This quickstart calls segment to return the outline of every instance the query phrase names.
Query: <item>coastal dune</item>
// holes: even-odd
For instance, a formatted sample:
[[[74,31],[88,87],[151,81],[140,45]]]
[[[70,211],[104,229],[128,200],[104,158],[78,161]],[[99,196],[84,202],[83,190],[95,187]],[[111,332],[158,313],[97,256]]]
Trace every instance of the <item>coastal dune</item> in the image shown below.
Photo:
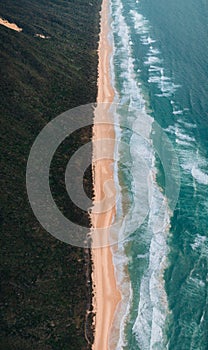
[[[113,179],[114,140],[115,135],[112,118],[109,108],[109,104],[114,100],[114,91],[111,84],[110,69],[110,57],[112,49],[108,39],[109,27],[109,5],[108,0],[103,0],[101,14],[101,27],[98,54],[99,52],[98,79],[98,94],[97,99],[98,105],[95,111],[93,131],[93,173],[94,203],[91,214],[92,232],[92,259],[93,267],[92,272],[93,294],[94,330],[94,337],[93,350],[107,350],[111,328],[114,318],[115,312],[121,298],[121,294],[117,287],[111,249],[109,243],[110,226],[115,216],[116,210],[115,204],[116,202],[116,191]],[[102,149],[107,150],[108,157],[102,157]],[[111,141],[106,143],[106,139]]]

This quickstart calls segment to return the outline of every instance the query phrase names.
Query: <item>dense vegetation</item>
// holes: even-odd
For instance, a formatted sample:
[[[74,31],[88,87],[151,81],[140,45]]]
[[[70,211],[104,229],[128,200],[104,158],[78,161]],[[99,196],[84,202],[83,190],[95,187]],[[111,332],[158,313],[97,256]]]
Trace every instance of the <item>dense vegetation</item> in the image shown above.
[[[1,75],[0,84],[1,106],[0,112],[1,128],[0,156],[1,160],[1,198],[0,211],[1,233],[1,257],[0,348],[6,350],[12,349],[22,350],[32,349],[43,350],[86,349],[90,347],[85,337],[86,333],[91,339],[90,318],[86,328],[85,314],[90,305],[90,285],[86,283],[90,274],[90,252],[60,242],[47,233],[36,220],[28,202],[25,183],[25,174],[27,159],[33,142],[40,131],[48,122],[59,114],[73,107],[96,101],[97,63],[97,47],[99,27],[99,12],[102,0],[1,0],[0,16],[24,29],[19,33],[0,25],[1,65]],[[60,147],[53,162],[51,172],[51,184],[57,203],[77,222],[82,216],[82,225],[88,225],[88,214],[77,211],[67,197],[63,184],[63,171],[67,160],[77,147],[91,138],[91,129],[89,128],[75,134]],[[91,196],[91,174],[89,170],[86,174],[85,189]],[[33,36],[36,34],[46,35],[47,39]]]

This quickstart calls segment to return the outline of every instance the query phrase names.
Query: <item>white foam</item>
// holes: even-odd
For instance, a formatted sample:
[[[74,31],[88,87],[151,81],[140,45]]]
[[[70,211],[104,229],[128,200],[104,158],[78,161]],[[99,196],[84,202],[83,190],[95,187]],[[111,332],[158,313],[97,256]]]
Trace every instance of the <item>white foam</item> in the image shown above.
[[[172,112],[174,115],[178,115],[183,114],[183,111],[181,110],[175,110]]]
[[[173,125],[169,125],[168,128],[167,128],[163,130],[171,134],[175,134],[175,126]]]
[[[150,46],[149,53],[151,55],[159,55],[160,53],[160,52],[157,48],[153,48],[153,46]]]
[[[120,105],[128,104],[128,112],[126,118],[126,122],[130,129],[134,131],[130,140],[130,159],[125,160],[127,168],[131,170],[132,178],[132,190],[133,202],[128,212],[123,220],[122,225],[119,231],[119,238],[123,239],[136,230],[139,226],[138,219],[146,214],[146,208],[151,211],[149,213],[148,226],[145,231],[145,238],[149,237],[150,241],[149,260],[149,267],[142,279],[140,290],[140,298],[138,308],[138,315],[134,325],[133,330],[137,338],[142,350],[151,349],[158,343],[163,344],[163,332],[166,316],[168,312],[167,301],[164,285],[163,273],[166,265],[166,259],[167,249],[166,238],[169,227],[169,214],[166,201],[154,180],[155,176],[155,165],[154,152],[151,141],[151,135],[153,119],[145,112],[145,102],[138,84],[134,62],[132,55],[131,40],[129,30],[123,15],[123,7],[120,0],[114,0],[113,5],[113,29],[117,34],[117,49],[114,53],[115,58],[117,54],[119,58],[116,62],[119,66],[122,78],[120,96]],[[127,309],[124,308],[124,303],[120,305],[120,309],[117,312],[116,319],[120,326],[119,332],[120,336],[115,349],[120,350],[126,345],[125,334],[125,326],[129,316],[132,297],[131,285],[125,272],[125,267],[127,263],[124,257],[125,253],[122,243],[119,243],[119,249],[120,253],[114,251],[113,256],[116,272],[117,280],[121,286],[123,302],[127,305]],[[156,66],[160,75],[158,83],[164,93],[174,88],[170,83],[169,78],[165,76],[162,68],[157,66],[163,61],[156,56],[160,53],[150,45],[150,50],[147,56],[146,64],[150,66],[149,69],[156,70]],[[134,24],[137,33],[142,35],[143,44],[151,45],[153,41],[149,34],[149,23],[143,16],[135,11],[130,11]],[[138,255],[138,258],[146,258],[148,256]]]
[[[146,65],[150,65],[150,66],[157,63],[161,63],[162,61],[161,59],[156,56],[152,55],[149,55],[144,63]]]
[[[176,126],[175,129],[175,134],[177,137],[178,138],[181,140],[187,141],[190,142],[195,142],[195,138],[188,135],[189,134],[184,134],[182,130]]]
[[[198,248],[202,247],[207,240],[207,237],[206,236],[202,236],[198,234],[196,236],[193,244],[191,244],[192,249],[194,250]]]
[[[202,170],[195,166],[193,166],[191,172],[192,176],[196,179],[198,183],[206,185],[208,185],[208,174],[204,173]]]
[[[131,42],[129,32],[122,13],[122,4],[119,0],[114,2],[115,8],[115,14],[114,21],[112,24],[113,30],[117,30],[119,41],[117,52],[114,51],[114,58],[116,54],[119,54],[119,63],[122,74],[119,76],[123,78],[123,85],[121,95],[117,97],[120,99],[120,106],[128,103],[130,111],[136,106],[143,109],[144,102],[139,87],[138,83],[135,78],[134,63],[131,53]],[[125,334],[125,326],[129,316],[132,296],[131,283],[129,278],[126,274],[126,265],[128,264],[128,260],[125,255],[124,247],[120,240],[126,237],[125,226],[127,220],[124,219],[118,233],[118,237],[120,241],[118,250],[113,249],[113,260],[116,272],[116,279],[122,294],[122,300],[117,310],[114,323],[109,341],[109,345],[116,349],[121,350],[126,345]],[[115,339],[114,334],[119,334],[119,339]],[[117,218],[119,221],[119,213],[117,212]],[[117,153],[121,150],[117,149]]]
[[[147,252],[146,254],[138,254],[137,257],[139,259],[146,259],[148,256]]]
[[[143,64],[150,65],[149,72],[149,77],[148,82],[150,83],[157,84],[162,94],[157,94],[157,96],[165,96],[167,97],[173,95],[173,94],[179,86],[180,85],[175,85],[168,76],[164,75],[164,68],[161,67],[154,64],[158,63],[158,64],[162,62],[162,60],[156,56],[151,56],[150,53],[147,59]],[[179,114],[183,111],[176,111],[172,113]]]
[[[150,26],[148,20],[142,15],[135,10],[131,10],[130,13],[133,19],[134,23],[134,27],[138,35],[140,35],[143,45],[150,45],[149,50],[146,58],[144,62],[145,65],[150,66],[149,72],[160,72],[160,77],[154,75],[150,75],[148,82],[151,83],[157,84],[159,89],[161,90],[161,93],[157,94],[158,97],[171,97],[180,86],[173,83],[169,77],[164,75],[164,68],[155,66],[156,65],[161,65],[162,59],[157,56],[161,53],[157,48],[152,46],[156,41],[155,39],[150,36]]]
[[[117,284],[122,295],[122,299],[119,304],[117,308],[113,325],[109,339],[109,348],[113,348],[119,350],[126,346],[125,333],[125,327],[128,320],[129,320],[130,310],[132,299],[132,291],[131,282],[128,275],[126,273],[127,266],[129,262],[125,254],[125,245],[120,242],[118,248],[112,247],[113,258],[113,262],[115,267],[116,278]],[[119,334],[119,339],[117,339],[117,334]]]
[[[187,128],[191,128],[189,129],[193,128],[193,129],[197,128],[196,124],[184,121],[185,120],[180,120],[179,118],[178,123],[184,124],[183,125]]]
[[[152,238],[150,246],[149,263],[148,272],[143,276],[140,288],[140,296],[139,301],[138,314],[133,327],[133,331],[137,339],[139,347],[142,349],[147,350],[156,348],[165,349],[166,347],[163,341],[164,339],[164,328],[166,317],[169,311],[168,309],[167,298],[164,285],[163,273],[166,266],[166,258],[168,251],[166,240],[167,233],[169,228],[169,218],[166,201],[164,203],[164,198],[155,184],[154,190],[152,196],[152,200],[148,226],[150,231],[152,232]]]
[[[190,282],[194,283],[194,284],[197,289],[199,288],[203,288],[205,286],[205,282],[201,280],[199,276],[198,277],[194,277],[190,276],[189,278]],[[197,293],[198,295],[198,292]]]
[[[207,162],[202,155],[199,154],[199,150],[198,150],[194,153],[194,149],[189,147],[189,149],[179,149],[179,152],[181,160],[181,166],[183,170],[187,173],[189,173],[198,184],[207,185],[208,185],[208,175],[204,170],[204,168],[207,168]],[[191,141],[193,142],[193,139],[186,136],[186,139],[184,136],[184,140]]]
[[[175,125],[170,125],[167,129],[166,127],[165,131],[171,134],[176,136],[175,140],[176,144],[183,146],[190,149],[190,150],[194,148],[193,147],[196,141],[195,138],[187,134],[187,129],[185,135],[184,131],[178,123],[175,123]],[[187,154],[186,150],[184,154],[184,148],[180,153],[184,155],[183,157],[184,161],[186,157],[187,158],[186,161],[185,162],[187,165],[187,160],[191,157],[187,157],[188,153]],[[184,169],[191,171],[192,166],[187,166],[186,164]],[[182,167],[184,167],[184,164],[182,164]]]
[[[126,25],[124,17],[122,13],[123,9],[122,3],[119,1],[114,1],[115,10],[114,15],[114,21],[112,24],[113,30],[117,32],[119,39],[118,48],[116,52],[114,52],[114,57],[119,54],[119,64],[121,71],[120,77],[124,78],[123,87],[121,92],[122,96],[120,102],[124,105],[129,102],[137,105],[137,108],[142,108],[145,103],[142,97],[137,80],[135,79],[136,73],[134,67],[134,60],[132,57],[132,51],[130,43],[131,42],[129,30],[127,25]]]
[[[149,23],[145,18],[144,16],[140,14],[136,11],[134,10],[130,10],[130,15],[131,15],[134,22],[134,27],[137,33],[138,34],[143,35],[148,33],[149,31]]]
[[[173,83],[169,77],[164,75],[164,68],[155,66],[156,65],[161,65],[163,61],[158,55],[160,55],[160,51],[152,45],[157,41],[150,36],[150,28],[149,21],[141,14],[134,10],[131,10],[130,13],[134,22],[134,27],[136,31],[140,36],[140,39],[143,45],[149,45],[149,50],[147,56],[144,62],[145,65],[150,66],[149,73],[156,72],[160,71],[160,77],[157,75],[150,75],[148,81],[150,83],[157,84],[161,92],[156,95],[159,97],[171,97],[180,86]],[[174,111],[173,114],[181,114],[181,111]]]
[[[143,45],[151,45],[151,44],[156,42],[156,40],[152,39],[150,36],[150,35],[146,36],[142,36],[141,39]],[[156,50],[155,52],[157,52]]]
[[[183,146],[190,147],[190,143],[186,142],[188,141],[179,140],[181,139],[176,139],[176,143]]]
[[[162,79],[158,76],[151,76],[148,80],[149,83],[155,83],[160,84],[161,80]]]
[[[161,68],[162,67],[151,65],[149,69],[149,72],[160,72]]]
[[[162,78],[161,81],[158,87],[161,89],[162,94],[157,94],[158,97],[171,97],[175,92],[179,86],[180,85],[176,85],[171,82],[164,82]]]

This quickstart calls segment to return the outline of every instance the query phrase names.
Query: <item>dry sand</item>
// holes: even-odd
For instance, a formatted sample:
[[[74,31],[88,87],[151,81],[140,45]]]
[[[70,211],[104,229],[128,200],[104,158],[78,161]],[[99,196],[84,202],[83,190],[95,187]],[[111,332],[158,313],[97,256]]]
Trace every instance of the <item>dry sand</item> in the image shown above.
[[[115,214],[115,206],[116,192],[113,177],[114,139],[115,135],[111,117],[109,110],[109,104],[103,105],[102,103],[101,109],[98,104],[95,114],[93,132],[93,178],[95,198],[91,216],[92,226],[94,230],[92,230],[93,244],[98,245],[97,238],[93,236],[93,231],[96,237],[96,230],[107,227],[111,224]],[[93,307],[95,315],[95,334],[93,350],[107,350],[111,326],[112,326],[115,312],[119,302],[121,300],[121,296],[116,284],[115,274],[111,250],[109,246],[92,249],[93,271],[92,270],[93,291],[94,295],[93,300]],[[109,5],[108,0],[103,0],[101,15],[101,28],[99,44],[98,86],[98,93],[97,102],[112,102],[114,97],[114,91],[111,84],[110,75],[110,56],[112,48],[108,39],[109,27],[108,19],[109,11]],[[103,149],[107,147],[108,159],[97,159],[102,157],[102,150],[100,145],[96,145],[96,140],[103,142]],[[108,242],[109,228],[103,230],[104,235],[103,246]],[[104,211],[100,213],[95,212],[95,208],[99,208]],[[106,125],[100,125],[101,122],[110,123]],[[105,138],[112,140],[106,144]],[[106,206],[111,206],[111,209],[105,210]],[[101,204],[96,206],[96,201]],[[98,236],[100,238],[102,241],[102,236]]]
[[[10,29],[20,32],[22,31],[22,28],[19,28],[15,23],[11,23],[6,20],[5,20],[1,18],[0,19],[0,25],[3,25]]]

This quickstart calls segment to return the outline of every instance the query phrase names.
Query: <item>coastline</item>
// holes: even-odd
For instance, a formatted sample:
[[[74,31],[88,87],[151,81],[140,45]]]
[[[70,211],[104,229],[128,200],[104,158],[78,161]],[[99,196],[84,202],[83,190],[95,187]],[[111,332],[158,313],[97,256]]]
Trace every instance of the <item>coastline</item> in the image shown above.
[[[116,212],[115,204],[116,196],[116,192],[115,185],[113,180],[114,176],[113,164],[114,154],[114,145],[115,133],[114,128],[109,110],[109,103],[113,102],[114,96],[114,91],[111,83],[110,70],[110,57],[112,49],[108,36],[110,30],[108,21],[109,11],[109,0],[103,0],[101,13],[99,47],[98,50],[99,59],[98,68],[98,91],[97,100],[98,104],[104,102],[107,104],[96,107],[95,113],[93,131],[93,177],[94,201],[91,215],[92,231],[92,246],[94,245],[92,252],[92,284],[93,294],[92,303],[94,318],[93,327],[94,325],[94,342],[92,346],[92,350],[107,350],[110,332],[113,324],[116,309],[121,299],[121,294],[117,287],[111,249],[108,243],[109,229]],[[101,141],[107,150],[108,159],[102,156]],[[100,228],[103,234],[101,243],[96,240],[102,238],[98,232]],[[112,207],[107,210],[104,209],[109,206],[108,202],[113,203]],[[111,142],[106,144],[105,139],[110,139]],[[97,202],[99,210],[96,210],[96,202]],[[99,147],[96,143],[99,140]],[[95,235],[93,240],[93,233]]]

